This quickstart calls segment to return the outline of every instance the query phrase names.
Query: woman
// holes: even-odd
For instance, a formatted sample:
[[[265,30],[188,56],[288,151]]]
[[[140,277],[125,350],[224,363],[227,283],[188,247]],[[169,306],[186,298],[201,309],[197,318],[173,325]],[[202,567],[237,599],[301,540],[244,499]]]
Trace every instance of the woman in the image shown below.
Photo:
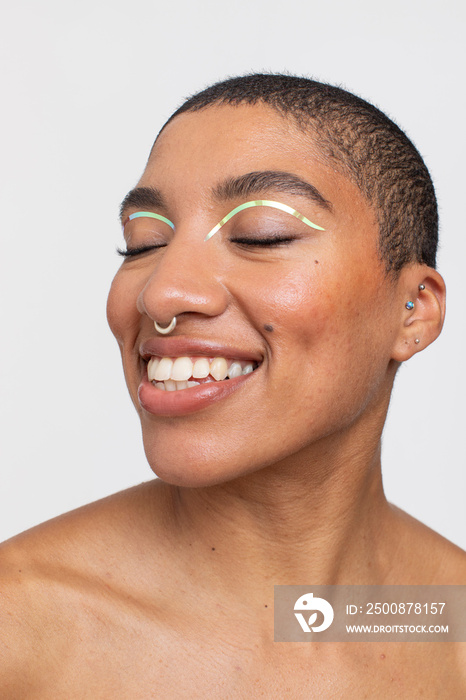
[[[2,697],[42,698],[315,697],[464,697],[464,645],[361,643],[274,643],[274,585],[465,585],[465,553],[385,501],[381,480],[380,439],[398,366],[435,340],[443,326],[445,286],[435,267],[437,216],[432,182],[419,154],[398,127],[370,105],[341,90],[298,78],[256,75],[225,81],[188,100],[161,130],[139,183],[125,198],[121,211],[126,247],[107,302],[109,323],[120,345],[127,384],[141,422],[146,456],[159,478],[49,522],[4,545]]]

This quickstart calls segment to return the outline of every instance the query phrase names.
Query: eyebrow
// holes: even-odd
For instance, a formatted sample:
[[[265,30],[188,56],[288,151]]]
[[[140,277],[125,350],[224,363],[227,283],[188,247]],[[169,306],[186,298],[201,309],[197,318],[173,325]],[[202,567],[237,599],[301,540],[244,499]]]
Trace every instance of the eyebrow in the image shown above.
[[[159,209],[166,210],[166,206],[163,197],[158,189],[151,187],[135,187],[125,197],[121,203],[119,213],[121,221],[125,213],[128,209],[133,207],[139,209]]]
[[[227,178],[212,189],[214,199],[221,201],[252,196],[272,190],[279,192],[306,197],[327,211],[333,211],[332,204],[319,192],[315,186],[296,175],[285,171],[271,171],[253,171],[235,178]],[[120,205],[119,216],[122,221],[126,211],[131,208],[142,209],[167,209],[164,199],[160,191],[154,187],[136,187],[129,191]]]
[[[250,197],[271,190],[306,197],[319,206],[330,212],[333,210],[332,204],[319,192],[315,186],[296,175],[287,171],[254,171],[235,178],[228,178],[213,188],[213,195],[216,200],[230,200],[242,197]]]

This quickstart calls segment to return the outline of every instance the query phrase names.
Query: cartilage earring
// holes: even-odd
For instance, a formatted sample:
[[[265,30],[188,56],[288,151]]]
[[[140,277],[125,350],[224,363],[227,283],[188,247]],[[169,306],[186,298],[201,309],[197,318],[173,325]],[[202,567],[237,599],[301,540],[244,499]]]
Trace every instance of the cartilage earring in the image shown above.
[[[158,321],[154,321],[154,325],[157,332],[163,335],[166,335],[172,332],[176,326],[176,317],[174,317],[171,321],[168,326],[164,327],[160,326],[157,322]]]
[[[405,308],[408,310],[412,310],[414,307],[414,303],[412,301],[408,301],[407,303],[406,301]]]
[[[421,291],[425,290],[425,285],[423,284],[418,284],[420,285],[418,287],[419,291]]]

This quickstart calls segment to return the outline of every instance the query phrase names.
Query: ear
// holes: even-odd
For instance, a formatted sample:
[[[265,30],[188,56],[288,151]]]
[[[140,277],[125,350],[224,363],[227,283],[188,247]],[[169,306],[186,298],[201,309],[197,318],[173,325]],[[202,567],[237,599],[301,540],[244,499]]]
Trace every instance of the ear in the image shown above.
[[[401,271],[398,281],[396,298],[399,300],[400,310],[399,331],[396,337],[392,353],[392,359],[398,362],[403,362],[409,359],[416,353],[428,346],[437,338],[442,329],[445,313],[446,288],[442,277],[436,270],[424,265],[417,264],[408,266]],[[406,308],[407,302],[413,302],[413,309]]]

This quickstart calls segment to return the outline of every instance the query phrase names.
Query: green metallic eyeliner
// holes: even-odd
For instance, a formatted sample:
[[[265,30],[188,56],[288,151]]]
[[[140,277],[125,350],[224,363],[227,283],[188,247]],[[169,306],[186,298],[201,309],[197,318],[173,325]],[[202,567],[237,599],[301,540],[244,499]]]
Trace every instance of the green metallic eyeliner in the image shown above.
[[[265,206],[281,210],[293,216],[315,230],[325,231],[325,229],[312,222],[296,210],[285,204],[270,200],[252,200],[238,206],[228,213],[207,235],[203,241],[209,240],[226,223],[234,216],[241,211],[252,207]],[[130,221],[139,218],[151,218],[159,220],[169,225],[174,231],[176,226],[169,219],[157,213],[145,211],[139,211],[130,215],[126,221]]]
[[[132,220],[138,218],[153,218],[161,221],[167,224],[174,230],[175,226],[169,219],[161,215],[151,212],[139,211],[128,216],[128,220]]]
[[[254,200],[242,204],[232,210],[208,233],[204,240],[207,241],[226,223],[234,216],[241,211],[245,209],[260,206],[266,206],[281,210],[292,215],[307,225],[316,230],[325,231],[325,229],[315,224],[290,206],[279,202],[268,200]]]

